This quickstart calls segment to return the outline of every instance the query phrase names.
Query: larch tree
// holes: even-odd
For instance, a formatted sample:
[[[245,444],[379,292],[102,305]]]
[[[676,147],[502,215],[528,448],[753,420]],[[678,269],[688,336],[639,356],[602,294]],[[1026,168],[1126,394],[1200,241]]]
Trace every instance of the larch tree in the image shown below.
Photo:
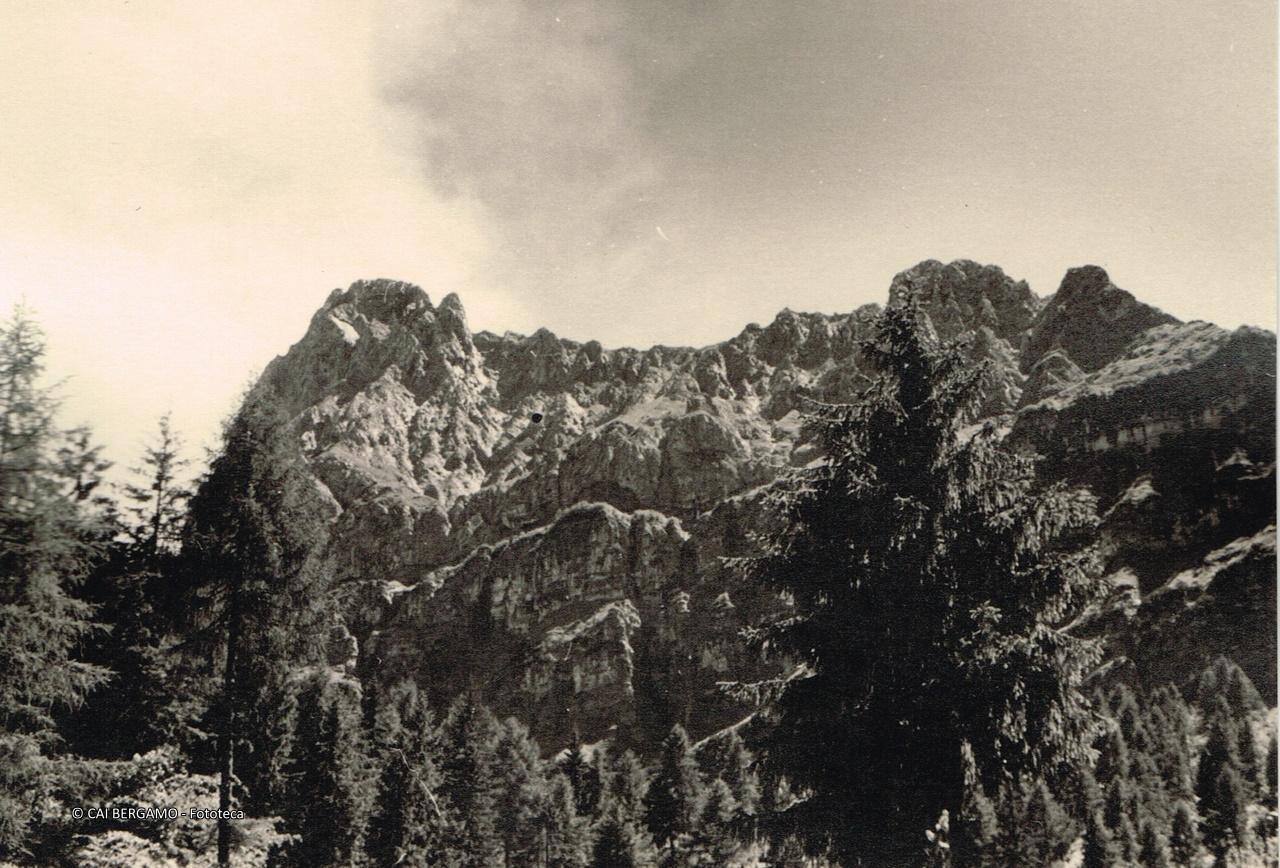
[[[782,528],[761,540],[762,553],[739,561],[747,577],[779,593],[788,610],[748,633],[749,643],[785,668],[779,678],[731,688],[737,695],[759,702],[770,726],[760,750],[767,773],[789,780],[801,797],[774,828],[802,833],[814,853],[829,846],[837,856],[888,859],[910,855],[944,808],[954,816],[966,794],[962,752],[969,749],[987,791],[1027,773],[1055,781],[1085,760],[1097,720],[1080,685],[1101,658],[1099,642],[1074,635],[1067,629],[1078,614],[1105,591],[1093,545],[1097,522],[1094,499],[1086,492],[1037,482],[1032,460],[1007,449],[993,425],[972,430],[985,372],[957,345],[940,343],[911,292],[884,312],[862,353],[880,374],[855,405],[815,405],[806,427],[826,459],[795,471],[775,486],[772,501]]]
[[[53,396],[40,382],[46,350],[42,332],[28,313],[20,307],[0,327],[0,860],[24,854],[47,780],[42,770],[57,740],[55,717],[60,711],[77,706],[94,686],[103,682],[108,672],[78,658],[78,648],[94,630],[91,607],[74,595],[100,553],[101,540],[94,521],[80,506],[86,500],[62,472],[66,465],[58,459]]]

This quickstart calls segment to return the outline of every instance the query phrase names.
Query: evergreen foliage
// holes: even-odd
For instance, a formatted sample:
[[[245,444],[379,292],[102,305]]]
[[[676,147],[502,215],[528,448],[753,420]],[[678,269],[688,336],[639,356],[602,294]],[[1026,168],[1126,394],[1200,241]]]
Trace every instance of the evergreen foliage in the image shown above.
[[[646,821],[656,843],[673,851],[677,848],[682,837],[691,834],[696,828],[702,801],[703,783],[687,732],[677,723],[662,744],[658,769],[650,784],[646,798]]]
[[[1095,813],[1089,816],[1085,832],[1082,864],[1083,868],[1113,868],[1120,861],[1120,851],[1100,813]]]
[[[1146,868],[1170,868],[1170,855],[1167,842],[1154,823],[1148,820],[1143,822],[1139,834],[1139,846],[1138,863]]]
[[[441,726],[441,757],[442,791],[452,808],[454,820],[449,832],[447,847],[455,864],[477,867],[501,864],[504,844],[498,832],[497,778],[496,755],[500,727],[492,714],[469,693],[464,693],[453,702]]]
[[[221,658],[221,685],[213,713],[221,781],[220,808],[230,810],[234,801],[233,780],[241,781],[243,804],[252,814],[270,813],[283,786],[281,778],[288,728],[280,714],[288,698],[288,679],[296,668],[319,661],[328,576],[317,556],[325,534],[286,424],[264,395],[253,395],[225,427],[222,448],[192,498],[184,535],[186,598],[193,617],[193,650]],[[229,863],[230,824],[220,823],[219,864]]]
[[[807,421],[828,461],[795,472],[779,486],[773,501],[783,528],[764,542],[764,554],[742,562],[748,576],[791,601],[791,612],[751,632],[750,640],[764,654],[797,667],[785,678],[740,687],[737,693],[763,701],[772,726],[762,753],[774,777],[788,777],[807,798],[790,810],[811,816],[795,825],[817,850],[834,834],[838,851],[852,855],[909,849],[943,808],[957,809],[964,797],[961,745],[969,744],[985,784],[1032,772],[1058,779],[1086,757],[1095,721],[1080,686],[1100,656],[1097,642],[1070,635],[1063,627],[1102,591],[1094,550],[1087,544],[1097,522],[1091,496],[1061,487],[1038,488],[1030,461],[1006,450],[992,429],[960,436],[979,400],[982,376],[958,346],[939,344],[913,296],[885,311],[863,353],[883,374],[856,405],[820,405]]]
[[[287,814],[289,829],[298,838],[286,848],[282,866],[348,866],[358,855],[368,807],[369,786],[361,734],[359,698],[355,686],[346,682],[331,682],[324,673],[312,678],[298,694],[295,737],[290,750]]]
[[[1171,855],[1178,865],[1188,866],[1194,864],[1201,846],[1198,817],[1190,803],[1181,800],[1177,805],[1174,811],[1169,840]]]
[[[52,420],[56,401],[40,383],[46,349],[41,330],[25,310],[18,307],[0,327],[0,859],[17,858],[29,851],[30,835],[51,780],[47,760],[57,741],[56,715],[79,705],[89,691],[106,679],[108,672],[78,658],[78,648],[94,631],[92,608],[74,595],[100,556],[103,542],[98,518],[87,508],[93,491],[82,474],[68,480],[66,456],[57,456],[58,436]]]
[[[1220,864],[1225,863],[1228,851],[1244,843],[1247,827],[1247,788],[1236,766],[1228,764],[1221,767],[1210,790],[1200,803],[1203,816],[1203,840]]]
[[[376,745],[381,760],[376,805],[369,822],[365,851],[372,865],[395,865],[417,868],[434,864],[444,851],[448,819],[440,795],[443,780],[439,768],[440,746],[432,715],[415,691],[410,688],[396,692],[382,707]]]

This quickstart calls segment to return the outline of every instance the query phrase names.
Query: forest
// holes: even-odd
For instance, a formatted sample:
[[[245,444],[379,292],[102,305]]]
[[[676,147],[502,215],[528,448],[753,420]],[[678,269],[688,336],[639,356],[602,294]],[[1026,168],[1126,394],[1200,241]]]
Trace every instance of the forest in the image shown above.
[[[740,722],[696,739],[677,721],[660,744],[601,741],[554,751],[539,745],[521,719],[497,716],[474,689],[437,704],[426,684],[364,680],[329,665],[325,647],[341,609],[322,543],[326,534],[290,424],[267,390],[251,391],[200,468],[166,417],[120,485],[88,428],[60,429],[57,388],[44,381],[45,345],[35,313],[15,308],[0,332],[0,865],[508,866],[1149,866],[1268,865],[1276,862],[1277,746],[1273,712],[1238,663],[1223,655],[1187,683],[1150,683],[1112,675],[1103,637],[1072,628],[1107,592],[1097,553],[1097,503],[1088,491],[1038,480],[1033,457],[1007,449],[994,425],[973,429],[986,370],[955,343],[939,340],[912,298],[882,313],[862,351],[880,374],[853,404],[810,403],[804,428],[823,458],[785,474],[769,493],[775,521],[731,567],[742,582],[774,594],[780,605],[738,638],[771,674],[721,685],[742,710]]]

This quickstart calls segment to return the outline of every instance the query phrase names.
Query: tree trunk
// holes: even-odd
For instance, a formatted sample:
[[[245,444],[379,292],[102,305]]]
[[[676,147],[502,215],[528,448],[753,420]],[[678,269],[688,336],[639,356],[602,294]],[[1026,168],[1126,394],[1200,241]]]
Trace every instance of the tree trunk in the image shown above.
[[[239,597],[238,588],[232,592],[228,613],[227,640],[223,695],[225,713],[223,730],[220,735],[219,758],[220,771],[218,832],[217,836],[218,868],[230,868],[231,823],[229,813],[232,807],[232,788],[234,776],[234,753],[237,722],[235,694],[235,675],[240,627]]]

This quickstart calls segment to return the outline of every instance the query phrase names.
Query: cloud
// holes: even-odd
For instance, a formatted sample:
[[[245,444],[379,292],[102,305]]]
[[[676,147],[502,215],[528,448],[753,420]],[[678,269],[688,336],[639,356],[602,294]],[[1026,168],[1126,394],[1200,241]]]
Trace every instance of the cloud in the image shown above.
[[[626,33],[629,17],[621,5],[609,2],[522,3],[481,1],[427,6],[395,3],[384,7],[378,32],[382,98],[412,118],[416,149],[429,182],[443,195],[474,197],[488,211],[500,236],[507,267],[550,276],[596,258],[593,251],[616,250],[634,244],[654,209],[653,200],[665,174],[661,152],[648,130],[645,92],[625,51],[636,39]]]

